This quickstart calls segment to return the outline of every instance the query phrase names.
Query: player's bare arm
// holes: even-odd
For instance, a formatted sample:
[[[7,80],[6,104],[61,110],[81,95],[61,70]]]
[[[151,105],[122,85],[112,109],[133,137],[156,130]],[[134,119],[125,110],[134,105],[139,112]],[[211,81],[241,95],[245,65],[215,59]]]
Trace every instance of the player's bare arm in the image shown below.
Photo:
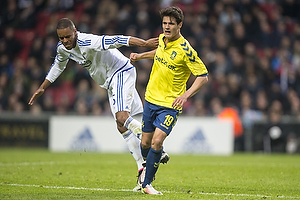
[[[175,109],[182,109],[183,104],[187,101],[187,99],[193,96],[198,92],[199,92],[202,87],[208,82],[208,77],[206,76],[200,76],[198,77],[197,77],[190,88],[182,95],[178,97],[173,101],[172,106]]]
[[[145,40],[138,38],[134,37],[130,37],[129,41],[129,45],[131,46],[135,46],[146,47],[153,49],[157,48],[159,42],[158,37],[156,38],[152,38],[145,41]]]
[[[37,98],[43,94],[45,90],[51,83],[49,80],[45,79],[43,83],[41,85],[32,96],[28,104],[31,105],[33,105],[34,102],[36,98]]]
[[[154,50],[142,53],[132,53],[130,54],[130,58],[131,62],[133,62],[143,59],[154,59],[155,53],[156,53],[156,49]]]

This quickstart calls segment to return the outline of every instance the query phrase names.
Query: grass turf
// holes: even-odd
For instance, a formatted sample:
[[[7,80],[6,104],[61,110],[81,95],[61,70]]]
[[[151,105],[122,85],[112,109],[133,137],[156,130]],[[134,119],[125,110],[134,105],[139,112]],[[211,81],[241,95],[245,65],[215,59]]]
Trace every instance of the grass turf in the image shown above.
[[[70,153],[52,153],[44,149],[2,149],[0,151],[0,199],[120,199],[244,199],[300,199],[300,155],[266,154],[235,154],[231,156],[178,155],[170,155],[171,159],[168,164],[160,166],[153,185],[155,189],[163,192],[164,196],[153,196],[131,191],[136,183],[137,168],[133,158],[130,154],[107,154],[82,152]]]

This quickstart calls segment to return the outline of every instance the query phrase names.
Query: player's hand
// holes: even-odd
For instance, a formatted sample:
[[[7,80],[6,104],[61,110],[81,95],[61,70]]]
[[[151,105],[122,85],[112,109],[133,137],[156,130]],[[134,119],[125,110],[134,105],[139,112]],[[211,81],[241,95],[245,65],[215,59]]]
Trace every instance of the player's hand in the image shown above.
[[[40,89],[40,87],[32,96],[28,104],[31,105],[33,105],[34,102],[36,98],[37,98],[43,94],[45,90],[44,89]]]
[[[141,56],[137,53],[131,53],[130,56],[130,61],[133,62],[138,61],[140,57]]]
[[[146,45],[145,46],[149,48],[156,49],[158,46],[159,42],[159,38],[157,36],[156,38],[152,38],[147,40],[146,43]]]
[[[180,96],[178,97],[173,101],[172,106],[174,109],[181,110],[183,106],[184,103],[187,102],[187,98],[183,97],[184,96]]]

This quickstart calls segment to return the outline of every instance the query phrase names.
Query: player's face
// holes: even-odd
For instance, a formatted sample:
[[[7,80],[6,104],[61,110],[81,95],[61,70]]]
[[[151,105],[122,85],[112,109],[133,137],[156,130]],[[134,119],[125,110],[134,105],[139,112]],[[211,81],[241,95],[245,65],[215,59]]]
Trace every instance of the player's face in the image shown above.
[[[76,28],[73,32],[68,26],[67,28],[63,29],[57,29],[57,34],[59,39],[62,43],[66,49],[70,50],[76,46],[77,34]]]
[[[164,16],[162,22],[162,26],[165,37],[170,41],[173,41],[179,38],[180,36],[180,29],[182,26],[182,22],[178,24],[177,23],[174,17]]]

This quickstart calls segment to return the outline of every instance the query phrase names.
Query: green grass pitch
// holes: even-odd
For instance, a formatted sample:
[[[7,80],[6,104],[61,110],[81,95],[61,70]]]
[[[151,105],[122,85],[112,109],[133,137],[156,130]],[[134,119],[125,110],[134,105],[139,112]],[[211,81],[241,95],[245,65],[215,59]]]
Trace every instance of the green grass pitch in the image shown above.
[[[51,199],[138,199],[234,199],[300,199],[300,155],[266,154],[235,154],[231,156],[178,155],[172,155],[168,164],[161,164],[153,184],[154,188],[163,192],[163,196],[148,195],[131,191],[136,183],[137,167],[134,160],[130,154],[106,154],[85,152],[67,153],[52,153],[44,149],[13,149],[1,148],[0,153],[0,199],[40,199],[44,200]]]

